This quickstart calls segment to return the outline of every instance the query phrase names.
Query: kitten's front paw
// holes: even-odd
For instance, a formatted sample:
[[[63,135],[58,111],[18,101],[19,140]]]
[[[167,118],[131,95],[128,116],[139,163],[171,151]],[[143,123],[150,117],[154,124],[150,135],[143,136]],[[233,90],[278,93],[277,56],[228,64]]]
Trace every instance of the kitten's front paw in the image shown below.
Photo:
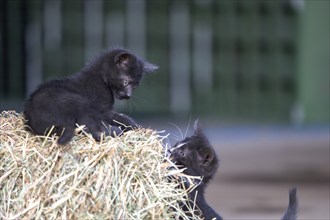
[[[118,127],[125,132],[128,131],[136,129],[139,127],[137,123],[130,117],[122,113],[115,113],[111,124],[116,126]]]
[[[113,137],[115,137],[120,135],[124,132],[120,127],[114,126],[109,125],[107,128],[107,135],[109,135]]]
[[[102,133],[104,133],[103,131],[99,131],[98,129],[93,130],[91,129],[85,129],[86,132],[91,134],[94,140],[98,142],[101,140]]]
[[[140,127],[136,124],[132,124],[128,125],[124,125],[119,127],[124,131],[124,132],[132,130],[135,130],[139,128]]]
[[[92,136],[93,137],[95,141],[99,142],[101,139],[101,133],[99,132],[91,132]]]

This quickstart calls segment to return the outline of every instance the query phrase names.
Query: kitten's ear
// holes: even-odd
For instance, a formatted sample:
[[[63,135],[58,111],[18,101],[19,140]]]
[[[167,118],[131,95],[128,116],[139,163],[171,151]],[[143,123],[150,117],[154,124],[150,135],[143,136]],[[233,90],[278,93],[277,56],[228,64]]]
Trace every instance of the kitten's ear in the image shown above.
[[[202,129],[200,124],[199,119],[196,119],[194,123],[193,129],[194,127],[195,134],[203,134]]]
[[[199,153],[201,157],[203,166],[209,166],[212,161],[213,161],[214,157],[214,153],[212,149],[208,148],[202,148],[202,149]]]
[[[153,73],[155,71],[159,68],[157,65],[144,61],[143,68],[143,72],[147,74],[149,73]]]
[[[128,52],[125,51],[121,52],[117,55],[115,56],[114,61],[114,62],[122,68],[127,68],[127,66],[128,68],[130,61],[131,63],[134,58],[134,56]]]

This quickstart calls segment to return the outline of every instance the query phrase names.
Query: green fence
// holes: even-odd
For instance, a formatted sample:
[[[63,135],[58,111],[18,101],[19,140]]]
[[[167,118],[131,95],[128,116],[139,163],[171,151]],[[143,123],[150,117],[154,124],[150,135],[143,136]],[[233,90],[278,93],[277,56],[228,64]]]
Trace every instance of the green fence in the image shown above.
[[[2,0],[1,7],[0,100],[3,106],[16,99],[20,104],[25,96],[36,88],[42,81],[63,76],[78,71],[89,58],[103,48],[111,46],[122,45],[160,66],[159,70],[156,74],[148,76],[137,90],[132,100],[121,107],[137,114],[160,114],[183,113],[216,116],[220,118],[256,120],[260,121],[289,120],[296,93],[296,63],[297,11],[291,1],[257,0],[203,0],[199,1],[185,0],[176,1],[154,0],[109,0],[86,1],[34,0],[30,1],[18,0]]]
[[[330,1],[306,1],[306,10],[304,16],[301,17],[301,36],[299,39],[300,49],[298,57],[299,63],[300,64],[298,70],[300,74],[298,81],[298,96],[304,115],[305,122],[317,122],[330,123],[330,43]]]

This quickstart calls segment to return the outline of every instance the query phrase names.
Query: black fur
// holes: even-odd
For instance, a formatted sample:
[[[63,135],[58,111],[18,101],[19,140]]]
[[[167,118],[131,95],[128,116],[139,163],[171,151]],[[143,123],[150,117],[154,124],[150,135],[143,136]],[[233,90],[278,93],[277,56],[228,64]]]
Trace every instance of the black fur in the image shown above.
[[[207,185],[212,178],[215,174],[219,165],[217,157],[213,149],[208,140],[203,133],[201,129],[197,120],[194,125],[194,134],[190,137],[184,139],[176,144],[170,149],[170,153],[177,165],[180,165],[186,168],[184,172],[185,174],[193,176],[202,176],[202,180],[195,189],[190,192],[189,196],[191,201],[196,201],[196,205],[200,209],[203,218],[207,220],[216,218],[218,220],[222,220],[221,216],[210,207],[207,203],[204,196],[204,192]],[[193,203],[189,205],[193,208]]]
[[[91,133],[96,140],[99,140],[101,131],[111,135],[122,133],[120,132],[131,129],[137,126],[133,119],[125,115],[114,112],[113,109],[115,98],[122,99],[129,99],[134,89],[138,86],[143,74],[155,71],[158,67],[139,58],[131,52],[125,49],[116,48],[111,50],[106,50],[102,52],[89,62],[78,72],[63,79],[50,81],[43,84],[29,97],[25,103],[24,110],[24,115],[27,121],[27,125],[31,128],[34,133],[41,135],[46,134],[54,125],[52,133],[59,135],[58,143],[63,145],[68,143],[73,137],[76,124],[85,125],[87,131]]]

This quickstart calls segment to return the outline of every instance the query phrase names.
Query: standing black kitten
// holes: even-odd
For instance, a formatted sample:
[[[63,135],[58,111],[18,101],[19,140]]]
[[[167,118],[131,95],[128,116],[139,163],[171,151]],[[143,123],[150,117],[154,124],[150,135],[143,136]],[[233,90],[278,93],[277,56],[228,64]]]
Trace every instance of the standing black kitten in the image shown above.
[[[181,165],[186,168],[184,171],[185,174],[193,176],[202,176],[202,180],[196,188],[190,192],[189,196],[191,201],[196,201],[196,205],[198,206],[202,213],[202,217],[207,220],[215,218],[218,220],[222,220],[221,216],[214,211],[207,203],[204,196],[204,192],[207,185],[212,178],[215,174],[217,170],[219,162],[215,153],[213,149],[208,140],[203,133],[199,125],[198,120],[196,120],[194,124],[194,133],[192,137],[188,137],[174,145],[170,150],[172,156],[177,165]]]
[[[114,112],[113,107],[115,99],[129,99],[134,89],[138,86],[143,74],[155,71],[158,67],[141,59],[126,49],[113,49],[111,50],[105,50],[89,62],[78,72],[63,79],[50,81],[43,84],[27,99],[24,109],[24,115],[27,121],[27,125],[37,134],[42,135],[49,131],[54,125],[53,133],[59,135],[58,144],[67,144],[73,137],[76,124],[85,125],[87,131],[91,133],[94,138],[98,140],[102,131],[112,135],[115,133],[118,134],[123,130],[131,129],[137,126],[133,119],[125,115]]]
[[[190,192],[189,196],[191,201],[196,201],[196,205],[198,206],[201,211],[202,216],[205,220],[209,220],[213,219],[222,220],[221,216],[214,211],[207,203],[204,196],[204,192],[207,185],[212,178],[215,174],[217,170],[218,166],[218,160],[214,151],[208,140],[203,133],[199,125],[198,120],[196,120],[194,124],[194,134],[190,137],[184,139],[184,140],[177,143],[169,150],[173,158],[177,165],[180,165],[187,168],[183,172],[188,175],[195,176],[199,176],[203,177],[202,181],[199,184],[194,190]],[[296,188],[290,190],[289,195],[289,205],[282,218],[282,220],[296,220],[297,216],[297,209],[298,203],[296,193]],[[193,203],[189,206],[193,207]]]

